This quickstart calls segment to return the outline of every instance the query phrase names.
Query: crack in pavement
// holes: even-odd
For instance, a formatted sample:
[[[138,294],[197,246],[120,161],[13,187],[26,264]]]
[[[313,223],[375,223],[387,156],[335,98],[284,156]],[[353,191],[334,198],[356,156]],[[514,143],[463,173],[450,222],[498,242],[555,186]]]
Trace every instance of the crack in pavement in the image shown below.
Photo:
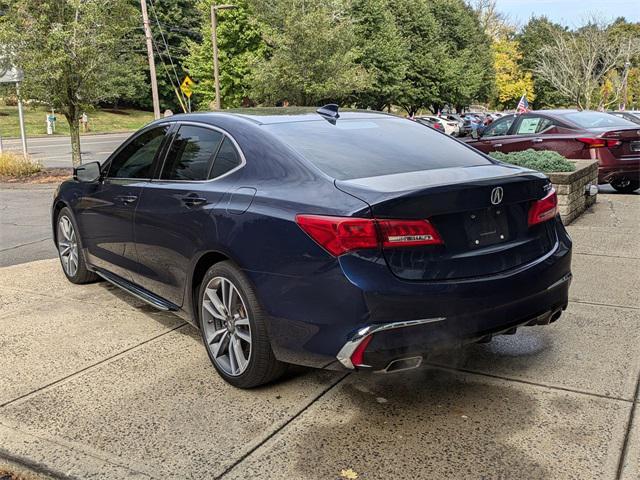
[[[30,242],[29,242],[15,246],[2,249],[0,249],[0,253],[20,248],[26,246],[32,245],[46,241],[48,241],[52,240],[52,237],[48,237],[43,239],[42,239]]]
[[[30,397],[40,392],[62,383],[97,367],[107,362],[114,360],[119,357],[146,344],[154,341],[179,329],[189,324],[184,322],[179,325],[132,346],[118,352],[110,356],[104,358],[92,364],[82,368],[76,371],[38,388],[32,391],[0,404],[0,409],[1,409]]]
[[[634,420],[637,412],[638,399],[640,395],[640,376],[639,374],[636,384],[634,396],[634,401],[631,409],[629,415],[621,453],[619,458],[616,479],[620,480],[624,471],[624,466],[627,456],[629,453],[630,442]]]

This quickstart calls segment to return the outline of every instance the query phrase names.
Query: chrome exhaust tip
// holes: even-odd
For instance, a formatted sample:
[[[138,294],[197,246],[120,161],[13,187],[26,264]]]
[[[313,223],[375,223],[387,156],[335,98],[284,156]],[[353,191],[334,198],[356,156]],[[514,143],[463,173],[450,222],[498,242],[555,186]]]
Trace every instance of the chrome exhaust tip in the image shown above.
[[[392,373],[414,369],[419,367],[422,363],[423,357],[421,356],[413,356],[415,357],[410,357],[398,359],[391,361],[384,369],[379,371],[379,373]]]

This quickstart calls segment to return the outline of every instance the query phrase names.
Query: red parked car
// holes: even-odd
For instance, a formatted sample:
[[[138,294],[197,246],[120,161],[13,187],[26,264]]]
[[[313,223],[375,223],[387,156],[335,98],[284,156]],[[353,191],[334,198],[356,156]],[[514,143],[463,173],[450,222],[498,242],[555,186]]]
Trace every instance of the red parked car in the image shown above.
[[[557,151],[568,159],[595,159],[599,161],[599,184],[609,183],[618,191],[628,193],[640,188],[640,129],[638,125],[624,119],[603,112],[568,110],[541,110],[519,115],[509,115],[498,119],[463,141],[485,153],[499,151],[507,153],[529,149]]]

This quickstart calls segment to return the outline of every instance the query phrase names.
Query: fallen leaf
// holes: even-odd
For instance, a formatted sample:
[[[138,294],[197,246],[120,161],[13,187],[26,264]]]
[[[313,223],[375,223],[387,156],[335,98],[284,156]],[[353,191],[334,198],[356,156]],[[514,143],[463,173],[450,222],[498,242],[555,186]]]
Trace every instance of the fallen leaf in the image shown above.
[[[350,468],[348,469],[342,469],[340,473],[340,477],[350,480],[354,480],[358,478],[358,474],[353,470]]]

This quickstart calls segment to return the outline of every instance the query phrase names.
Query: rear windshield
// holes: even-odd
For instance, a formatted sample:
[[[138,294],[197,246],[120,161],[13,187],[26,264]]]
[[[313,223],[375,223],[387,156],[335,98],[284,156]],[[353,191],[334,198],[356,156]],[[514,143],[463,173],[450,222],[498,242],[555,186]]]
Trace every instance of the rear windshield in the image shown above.
[[[636,127],[632,122],[608,113],[588,111],[564,114],[564,118],[581,127],[586,128],[615,127]]]
[[[378,119],[338,119],[335,126],[327,121],[294,122],[265,125],[268,130],[328,175],[339,180],[344,180],[442,168],[484,165],[491,164],[489,160],[458,142],[421,124],[405,119],[389,117]]]

